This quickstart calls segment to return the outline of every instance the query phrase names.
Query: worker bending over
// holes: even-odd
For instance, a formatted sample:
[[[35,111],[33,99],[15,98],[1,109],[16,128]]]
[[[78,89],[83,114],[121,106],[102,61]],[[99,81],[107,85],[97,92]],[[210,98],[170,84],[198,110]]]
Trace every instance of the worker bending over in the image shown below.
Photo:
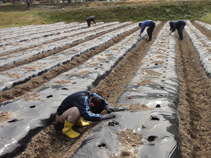
[[[147,33],[149,37],[149,38],[146,40],[151,41],[152,37],[152,33],[155,27],[155,23],[151,20],[147,20],[142,23],[139,23],[140,28],[141,26],[140,37],[141,35],[145,29],[145,27],[148,27],[147,32]]]
[[[115,118],[117,116],[114,114],[110,113],[114,111],[118,108],[114,107],[110,107],[110,106],[106,100],[96,94],[89,91],[80,91],[70,95],[63,100],[61,104],[58,108],[56,114],[57,115],[56,122],[64,125],[62,132],[64,134],[70,138],[75,138],[79,136],[81,134],[76,132],[72,129],[73,125],[81,126],[85,126],[89,125],[89,123],[82,120],[82,118],[87,121],[99,121],[107,119]],[[104,109],[107,110],[110,114],[103,115],[99,115]]]
[[[186,22],[182,20],[181,20],[174,22],[170,21],[169,23],[170,27],[170,31],[169,35],[171,35],[171,33],[175,31],[177,29],[179,36],[178,40],[179,38],[179,40],[183,40],[183,30],[186,24]]]
[[[86,19],[88,26],[89,27],[90,27],[90,23],[93,22],[96,24],[95,20],[95,16],[90,16],[90,17]]]

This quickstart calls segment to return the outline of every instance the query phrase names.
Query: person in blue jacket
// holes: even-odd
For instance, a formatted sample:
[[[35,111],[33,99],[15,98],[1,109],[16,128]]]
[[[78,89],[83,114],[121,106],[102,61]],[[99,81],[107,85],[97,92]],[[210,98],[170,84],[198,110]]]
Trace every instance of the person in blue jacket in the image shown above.
[[[110,113],[118,109],[115,107],[110,107],[110,106],[107,101],[100,96],[95,93],[93,93],[89,91],[80,91],[70,95],[64,99],[58,108],[56,114],[57,115],[56,122],[57,122],[64,125],[62,132],[64,134],[70,138],[75,138],[79,136],[81,134],[76,132],[72,129],[73,125],[84,126],[90,125],[89,124],[89,123],[82,120],[82,118],[87,121],[99,121],[107,119],[115,118],[117,116],[116,115],[112,113]],[[104,109],[110,114],[103,115],[99,115]]]
[[[93,22],[96,24],[95,20],[95,16],[90,16],[90,17],[86,19],[88,27],[90,27],[90,23]]]
[[[155,27],[155,23],[151,20],[147,20],[141,23],[139,23],[140,28],[141,26],[140,37],[141,35],[145,29],[145,27],[148,27],[147,32],[147,33],[149,37],[149,38],[146,40],[151,41],[152,37],[152,33]]]
[[[179,36],[178,40],[179,38],[179,40],[183,40],[183,30],[186,24],[186,22],[182,20],[181,20],[174,22],[170,21],[169,23],[170,27],[170,31],[169,35],[171,35],[171,33],[175,31],[177,29]]]

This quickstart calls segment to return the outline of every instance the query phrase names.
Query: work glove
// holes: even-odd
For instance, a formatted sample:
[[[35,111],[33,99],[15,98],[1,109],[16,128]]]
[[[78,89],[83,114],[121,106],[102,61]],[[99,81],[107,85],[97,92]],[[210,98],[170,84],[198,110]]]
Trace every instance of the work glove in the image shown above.
[[[107,113],[115,112],[119,110],[118,109],[117,107],[109,107],[109,110],[108,108]]]
[[[124,111],[128,109],[127,108],[121,107],[122,108],[113,107],[109,107],[109,110],[108,108],[107,113],[116,112],[120,111]]]
[[[105,117],[105,119],[111,119],[116,117],[116,115],[112,113],[111,114],[107,114]]]

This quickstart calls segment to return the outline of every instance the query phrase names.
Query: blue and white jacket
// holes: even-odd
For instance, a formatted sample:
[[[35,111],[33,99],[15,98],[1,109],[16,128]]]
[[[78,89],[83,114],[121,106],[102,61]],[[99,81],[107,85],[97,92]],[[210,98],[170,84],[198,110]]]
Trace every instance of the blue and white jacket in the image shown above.
[[[61,104],[58,108],[56,114],[59,115],[60,115],[68,109],[72,107],[77,107],[79,110],[81,115],[85,120],[90,121],[100,121],[106,118],[104,116],[90,112],[90,108],[88,104],[90,96],[91,97],[99,97],[103,99],[103,98],[95,93],[93,93],[89,91],[80,91],[75,93],[74,93],[70,95],[63,100]],[[108,103],[104,98],[106,104],[105,109],[106,110],[108,110],[110,105]]]

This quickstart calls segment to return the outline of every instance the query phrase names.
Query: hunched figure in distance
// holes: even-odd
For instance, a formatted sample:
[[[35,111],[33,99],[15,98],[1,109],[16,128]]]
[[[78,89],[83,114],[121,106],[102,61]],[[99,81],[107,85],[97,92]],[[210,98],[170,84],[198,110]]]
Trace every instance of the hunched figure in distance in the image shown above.
[[[90,23],[93,22],[96,24],[95,20],[95,16],[90,16],[90,17],[86,19],[88,26],[89,27],[90,27]]]
[[[151,41],[152,37],[152,33],[155,27],[155,23],[151,20],[147,20],[141,23],[139,23],[140,28],[141,26],[140,37],[143,32],[146,26],[147,28],[148,26],[147,33],[149,37],[149,38],[146,40]]]
[[[186,24],[186,22],[182,20],[179,20],[174,22],[170,21],[169,23],[170,27],[170,31],[169,35],[171,35],[171,33],[175,31],[177,29],[179,36],[178,40],[179,38],[179,40],[183,40],[183,30]]]

